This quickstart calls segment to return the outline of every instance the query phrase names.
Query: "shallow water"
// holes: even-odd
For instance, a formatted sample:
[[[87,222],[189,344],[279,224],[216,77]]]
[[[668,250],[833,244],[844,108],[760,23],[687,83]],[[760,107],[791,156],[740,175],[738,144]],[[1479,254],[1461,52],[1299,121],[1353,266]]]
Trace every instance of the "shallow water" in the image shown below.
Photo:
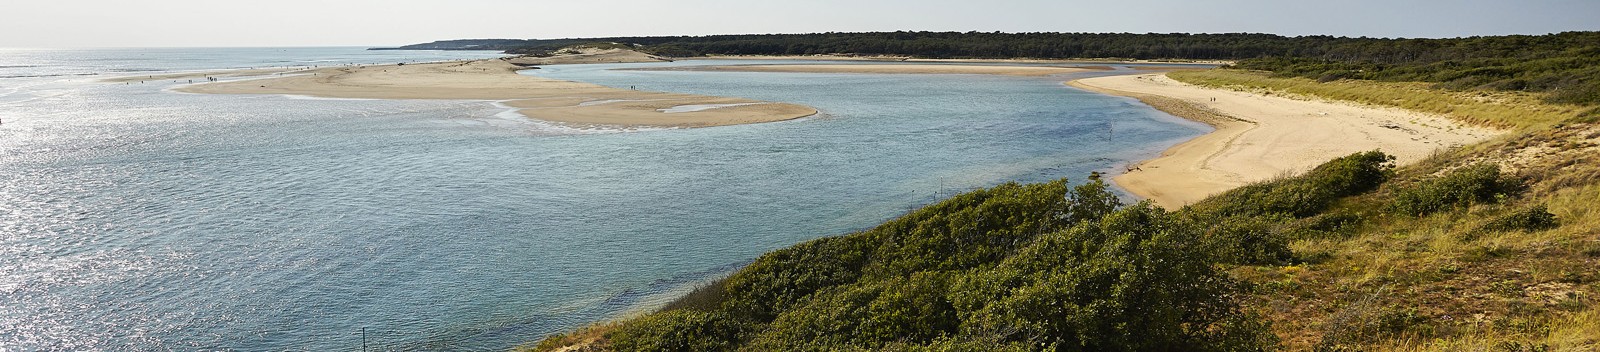
[[[0,77],[0,88],[0,347],[81,350],[166,349],[319,350],[360,348],[363,327],[368,345],[389,349],[498,350],[663,301],[690,284],[728,272],[764,252],[821,236],[860,230],[954,192],[1011,181],[1037,182],[1113,169],[1208,130],[1122,98],[1102,96],[1061,86],[1058,78],[606,70],[640,64],[553,66],[530,74],[638,89],[730,96],[810,105],[823,112],[821,116],[785,122],[697,129],[618,130],[569,127],[527,120],[495,103],[468,101],[295,99],[291,97],[202,95],[167,93],[168,83],[113,85],[89,81],[113,73],[320,63],[426,61],[460,57],[490,57],[490,53],[370,52],[349,48],[266,48],[258,49],[121,49],[102,51],[0,51]],[[721,64],[710,60],[665,65]]]

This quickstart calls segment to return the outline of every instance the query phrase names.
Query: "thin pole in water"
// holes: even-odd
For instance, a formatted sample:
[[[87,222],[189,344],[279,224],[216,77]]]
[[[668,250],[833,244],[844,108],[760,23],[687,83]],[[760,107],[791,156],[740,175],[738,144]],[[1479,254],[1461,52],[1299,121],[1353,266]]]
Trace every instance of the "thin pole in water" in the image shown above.
[[[366,332],[367,328],[362,326],[361,330],[362,344],[362,351],[365,352],[367,351],[367,336]]]
[[[1107,123],[1107,137],[1106,135],[1107,142],[1111,142],[1113,140],[1114,128],[1114,121],[1108,120]]]

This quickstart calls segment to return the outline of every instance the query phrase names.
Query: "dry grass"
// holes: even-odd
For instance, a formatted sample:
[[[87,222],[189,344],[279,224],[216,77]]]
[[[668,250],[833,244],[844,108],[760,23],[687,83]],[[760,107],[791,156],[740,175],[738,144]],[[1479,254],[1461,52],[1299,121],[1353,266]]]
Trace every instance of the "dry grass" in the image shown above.
[[[1600,329],[1596,303],[1600,296],[1600,183],[1599,152],[1574,148],[1569,152],[1523,153],[1528,148],[1543,148],[1593,134],[1600,135],[1600,125],[1582,124],[1536,131],[1511,139],[1448,152],[1400,171],[1386,189],[1339,204],[1341,210],[1365,214],[1369,222],[1348,235],[1296,240],[1290,247],[1304,261],[1296,265],[1234,268],[1234,274],[1258,286],[1254,308],[1273,321],[1275,329],[1290,350],[1445,351],[1594,351],[1600,348]],[[1520,175],[1531,184],[1527,193],[1499,204],[1481,205],[1414,218],[1382,212],[1392,188],[1437,175],[1441,171],[1483,161],[1524,166]],[[1542,231],[1485,231],[1482,225],[1500,215],[1542,203],[1560,220],[1560,227]]]
[[[1272,78],[1262,73],[1231,70],[1172,72],[1169,77],[1193,84],[1291,96],[1305,96],[1433,112],[1471,123],[1514,129],[1506,137],[1442,153],[1399,171],[1394,180],[1375,193],[1343,201],[1336,209],[1363,215],[1367,223],[1344,235],[1297,239],[1290,247],[1303,262],[1287,266],[1255,266],[1234,268],[1232,273],[1257,287],[1252,308],[1269,319],[1289,350],[1374,351],[1600,351],[1600,253],[1600,125],[1581,123],[1580,113],[1593,107],[1544,104],[1536,94],[1496,92],[1456,92],[1431,89],[1424,83],[1396,83],[1346,80],[1323,83],[1301,78]],[[1489,162],[1528,181],[1528,192],[1498,204],[1481,205],[1414,218],[1384,212],[1394,189],[1470,164]],[[1558,228],[1540,231],[1487,231],[1483,226],[1496,216],[1542,204],[1561,222]]]
[[[1452,92],[1429,88],[1430,84],[1417,82],[1388,82],[1341,80],[1323,83],[1303,78],[1274,78],[1265,73],[1239,70],[1172,71],[1168,76],[1177,80],[1198,85],[1248,91],[1268,91],[1290,96],[1310,96],[1384,106],[1390,106],[1448,116],[1458,120],[1480,125],[1521,130],[1535,130],[1571,120],[1590,108],[1588,106],[1543,104],[1541,95],[1530,93],[1475,91]]]
[[[588,326],[566,334],[559,334],[550,336],[534,345],[527,345],[515,347],[512,351],[521,352],[577,352],[606,351],[610,350],[607,345],[606,334],[620,326],[616,321]]]

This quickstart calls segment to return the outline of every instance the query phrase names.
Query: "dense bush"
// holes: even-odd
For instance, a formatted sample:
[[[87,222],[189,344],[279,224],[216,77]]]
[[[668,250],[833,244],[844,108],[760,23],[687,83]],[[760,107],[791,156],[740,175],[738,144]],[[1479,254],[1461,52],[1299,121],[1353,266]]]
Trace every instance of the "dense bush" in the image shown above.
[[[1242,291],[1216,264],[1271,264],[1293,260],[1287,245],[1291,232],[1338,231],[1362,220],[1352,213],[1319,214],[1341,198],[1373,191],[1392,176],[1392,157],[1373,151],[1338,158],[1301,175],[1233,190],[1173,214],[1143,203],[1125,209],[1099,180],[1075,187],[1063,181],[1029,185],[1007,184],[959,195],[856,234],[815,240],[764,255],[720,284],[716,302],[699,302],[693,310],[671,311],[628,322],[609,335],[618,351],[683,348],[767,350],[1029,350],[1086,351],[1193,350],[1236,351],[1269,349],[1276,341],[1261,321],[1239,311],[1237,300]]]
[[[1340,237],[1350,234],[1364,219],[1359,214],[1349,211],[1333,210],[1307,218],[1294,220],[1285,226],[1282,232],[1291,239],[1302,239]]]
[[[1162,351],[1253,350],[1265,348],[1273,341],[1271,335],[1238,310],[1235,284],[1214,266],[1200,242],[1198,226],[1143,203],[1085,224],[1047,235],[992,270],[977,272],[962,277],[951,290],[953,304],[962,317],[961,334],[1017,342],[1058,351]]]
[[[606,335],[614,349],[621,351],[730,351],[738,348],[736,344],[749,326],[720,313],[704,312],[688,310],[675,310],[653,314],[633,320]]]
[[[1530,207],[1519,209],[1495,218],[1484,225],[1479,229],[1485,231],[1537,231],[1551,229],[1559,226],[1556,215],[1549,213],[1544,204]]]
[[[609,335],[618,351],[692,347],[711,349],[828,351],[872,349],[915,351],[942,350],[1142,351],[1147,350],[1248,351],[1270,349],[1276,341],[1262,321],[1240,311],[1238,300],[1243,291],[1217,264],[1271,264],[1293,260],[1287,245],[1291,232],[1339,231],[1361,221],[1359,216],[1339,211],[1337,215],[1318,214],[1342,198],[1373,191],[1392,175],[1392,158],[1379,152],[1363,152],[1330,161],[1302,175],[1254,185],[1216,197],[1173,214],[1146,203],[1124,208],[1099,180],[1073,187],[1062,181],[1029,185],[1007,184],[959,195],[860,233],[816,240],[767,254],[720,284],[720,304],[698,303],[693,310],[670,311],[631,321]]]
[[[1318,166],[1302,176],[1259,183],[1237,188],[1209,198],[1194,205],[1191,210],[1201,217],[1215,219],[1236,216],[1253,216],[1284,215],[1298,218],[1311,216],[1319,213],[1341,198],[1374,190],[1385,182],[1393,173],[1393,157],[1377,151],[1369,151],[1338,158]]]
[[[917,344],[930,342],[937,338],[950,336],[958,326],[955,312],[946,296],[949,285],[949,275],[940,273],[916,273],[909,278],[894,278],[832,289],[818,294],[805,305],[784,313],[765,332],[750,343],[748,349],[768,351],[817,349],[822,350],[834,350],[844,346],[875,349],[892,342]]]
[[[1288,246],[1290,238],[1283,230],[1290,221],[1282,217],[1264,216],[1253,217],[1237,216],[1211,221],[1209,229],[1204,234],[1205,243],[1217,256],[1216,260],[1223,263],[1252,265],[1281,264],[1293,260],[1293,255]]]
[[[721,306],[712,310],[673,310],[626,322],[607,336],[616,350],[840,350],[863,349],[912,350],[1257,350],[1273,343],[1264,325],[1239,311],[1235,284],[1214,266],[1213,250],[1204,244],[1205,226],[1144,203],[1124,210],[1100,181],[1072,187],[1061,181],[1032,185],[1008,184],[957,196],[861,233],[816,240],[765,255],[724,282]],[[1277,254],[1251,241],[1252,258],[1278,259]]]
[[[1498,166],[1491,164],[1476,164],[1454,170],[1440,177],[1423,181],[1396,191],[1389,209],[1396,213],[1411,216],[1421,216],[1444,210],[1467,207],[1473,204],[1486,203],[1496,203],[1508,197],[1514,196],[1521,192],[1524,187],[1521,181],[1508,175],[1502,175]]]
[[[860,276],[860,269],[867,259],[866,254],[870,248],[861,236],[845,236],[819,239],[767,254],[726,280],[724,285],[726,300],[722,306],[740,317],[762,322],[769,321],[779,312],[788,309],[816,291],[829,287],[851,283]]]
[[[869,274],[878,276],[907,275],[918,271],[962,269],[995,262],[1041,233],[1066,226],[1077,219],[1097,217],[1096,210],[1074,205],[1070,198],[1079,191],[1069,188],[1064,180],[1032,186],[1005,184],[990,189],[965,193],[860,235],[875,246],[870,250],[873,260],[866,269]],[[1099,187],[1093,191],[1104,195],[1088,195],[1088,197],[1114,197]]]

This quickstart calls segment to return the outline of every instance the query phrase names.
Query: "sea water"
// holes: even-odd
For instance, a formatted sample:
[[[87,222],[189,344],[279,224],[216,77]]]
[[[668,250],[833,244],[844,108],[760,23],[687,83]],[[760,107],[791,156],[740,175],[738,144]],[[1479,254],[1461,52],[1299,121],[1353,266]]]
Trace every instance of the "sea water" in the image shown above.
[[[763,253],[806,240],[858,231],[960,191],[1014,181],[1083,180],[1092,171],[1110,172],[1209,129],[1125,100],[1061,86],[1062,77],[773,73],[613,70],[623,68],[742,63],[710,61],[546,67],[528,74],[636,89],[739,97],[811,105],[822,114],[794,121],[694,129],[596,129],[531,121],[491,101],[306,99],[272,95],[195,95],[167,91],[179,82],[99,83],[109,75],[221,68],[404,62],[497,56],[493,53],[365,51],[358,48],[0,50],[0,176],[0,349],[119,350],[353,350],[362,348],[417,350],[498,350],[659,304],[699,282],[725,274]]]

